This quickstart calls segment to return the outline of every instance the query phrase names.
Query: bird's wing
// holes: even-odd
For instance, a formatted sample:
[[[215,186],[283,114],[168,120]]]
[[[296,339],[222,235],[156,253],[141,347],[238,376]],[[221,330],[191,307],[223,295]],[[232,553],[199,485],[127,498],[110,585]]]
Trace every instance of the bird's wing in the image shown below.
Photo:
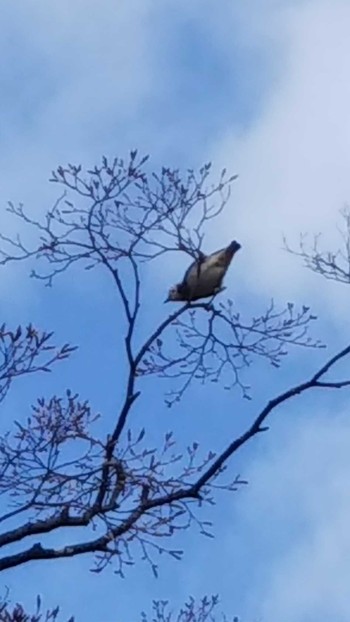
[[[196,275],[199,279],[201,266],[208,258],[204,253],[200,252],[199,259],[192,262],[185,272],[183,279],[182,284],[187,284],[189,277],[192,277]]]
[[[199,259],[191,263],[184,275],[182,283],[183,285],[187,284],[189,279],[194,278],[200,279],[201,271],[202,266],[205,271],[217,266],[227,269],[234,255],[240,248],[240,244],[234,240],[227,246],[208,255],[206,255],[199,250]]]
[[[216,264],[221,265],[228,267],[235,253],[241,248],[240,244],[233,240],[228,246],[221,249],[215,252],[208,256],[207,263],[208,267],[216,265]]]

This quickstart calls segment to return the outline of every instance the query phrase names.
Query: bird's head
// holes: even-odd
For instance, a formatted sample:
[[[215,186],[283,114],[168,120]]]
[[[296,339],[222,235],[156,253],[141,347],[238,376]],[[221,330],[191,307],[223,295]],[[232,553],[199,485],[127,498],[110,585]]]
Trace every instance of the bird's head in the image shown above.
[[[175,301],[179,301],[183,300],[183,298],[179,290],[179,285],[173,285],[175,286],[171,287],[168,293],[168,296],[164,302]]]

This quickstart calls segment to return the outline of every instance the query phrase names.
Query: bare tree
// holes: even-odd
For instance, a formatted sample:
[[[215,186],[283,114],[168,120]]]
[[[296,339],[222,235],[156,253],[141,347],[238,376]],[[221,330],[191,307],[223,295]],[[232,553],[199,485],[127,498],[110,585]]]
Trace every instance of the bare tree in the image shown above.
[[[50,560],[94,553],[94,571],[99,572],[113,560],[116,572],[123,575],[126,568],[134,563],[138,553],[157,572],[156,553],[166,552],[178,560],[183,552],[171,546],[171,537],[195,524],[204,535],[211,529],[202,507],[214,502],[218,490],[235,491],[243,482],[240,476],[227,475],[228,459],[245,444],[267,429],[266,421],[270,414],[291,399],[312,389],[337,389],[350,386],[350,379],[332,379],[329,374],[338,363],[350,354],[350,345],[331,357],[308,378],[271,399],[256,414],[239,436],[231,439],[218,455],[190,439],[186,451],[178,450],[172,432],[165,433],[163,445],[154,449],[147,443],[147,429],[136,430],[131,426],[134,403],[142,399],[142,389],[149,376],[171,378],[171,393],[165,396],[166,404],[172,406],[194,382],[211,381],[249,398],[250,390],[245,377],[251,363],[260,358],[273,366],[279,366],[290,347],[317,348],[322,344],[308,335],[309,324],[315,319],[307,306],[297,309],[290,303],[278,310],[272,302],[264,312],[245,319],[232,300],[218,299],[185,303],[175,308],[164,307],[165,318],[147,335],[140,338],[140,310],[144,301],[143,272],[151,262],[171,251],[181,251],[193,258],[200,257],[206,228],[227,206],[233,177],[227,178],[224,170],[216,184],[209,185],[210,164],[181,176],[179,171],[163,168],[160,173],[147,173],[145,157],[138,161],[136,152],[132,152],[128,161],[103,159],[101,165],[85,172],[78,166],[58,167],[51,180],[64,188],[64,193],[42,220],[35,220],[21,206],[9,205],[9,211],[39,236],[38,242],[28,249],[19,236],[13,238],[2,235],[2,265],[15,261],[36,261],[31,275],[49,285],[62,273],[77,265],[107,271],[118,293],[124,321],[121,338],[127,375],[120,409],[106,437],[99,437],[95,426],[96,416],[87,402],[70,390],[62,397],[41,398],[32,407],[29,419],[17,423],[14,431],[0,437],[0,492],[9,509],[0,516],[3,529],[0,535],[0,571],[36,560]],[[45,544],[45,535],[65,528],[85,527],[85,537],[77,536],[76,543],[54,547]],[[48,364],[70,353],[67,347]],[[27,544],[27,538],[37,536],[37,544]],[[18,549],[14,553],[8,547],[15,543]],[[119,396],[121,388],[111,387]],[[9,525],[15,516],[16,527]]]
[[[140,618],[140,622],[148,622],[150,619],[153,622],[215,622],[220,620],[223,622],[239,622],[238,617],[229,618],[219,611],[219,599],[217,595],[206,596],[197,601],[192,597],[176,612],[169,606],[169,602],[165,600],[157,601],[153,601],[152,608],[151,619],[147,612],[142,612]],[[0,601],[0,620],[3,622],[60,622],[59,615],[59,606],[51,610],[43,611],[40,597],[37,597],[36,609],[33,614],[26,613],[22,605],[18,604],[12,607],[9,603],[7,599]],[[67,622],[74,622],[75,618],[71,617]]]
[[[40,332],[30,325],[25,328],[19,326],[14,330],[8,329],[4,323],[0,328],[0,402],[2,402],[6,396],[14,379],[26,375],[41,371],[46,372],[50,372],[53,364],[68,357],[75,348],[66,344],[62,347],[57,347],[52,344],[52,339],[53,333]]]
[[[153,601],[152,608],[152,622],[213,622],[221,620],[223,622],[240,622],[236,616],[232,618],[227,618],[222,612],[218,611],[219,605],[219,598],[216,594],[210,597],[206,596],[197,601],[191,596],[187,601],[178,611],[174,611],[169,605],[169,602],[165,600],[159,601]],[[151,619],[147,613],[143,612],[141,618],[141,622],[147,622]]]
[[[346,284],[350,284],[350,211],[349,207],[344,207],[340,212],[342,223],[337,229],[340,241],[339,248],[333,251],[321,248],[321,234],[319,233],[313,236],[303,233],[300,237],[299,246],[298,250],[291,248],[286,239],[284,240],[286,250],[293,254],[302,258],[305,266],[309,269],[327,279]]]
[[[62,621],[59,616],[60,611],[58,606],[49,610],[43,611],[42,604],[40,596],[37,595],[35,613],[28,613],[21,604],[16,603],[13,607],[9,601],[9,595],[7,591],[4,597],[0,599],[0,618],[1,622],[58,622]],[[70,617],[66,622],[74,622],[74,617]]]

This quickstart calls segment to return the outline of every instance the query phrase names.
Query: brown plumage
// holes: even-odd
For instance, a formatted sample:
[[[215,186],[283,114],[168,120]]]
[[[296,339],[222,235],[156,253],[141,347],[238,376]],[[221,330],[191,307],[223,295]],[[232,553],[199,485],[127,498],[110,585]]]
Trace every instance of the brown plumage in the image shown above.
[[[221,291],[224,276],[235,254],[242,246],[237,242],[233,240],[228,246],[207,256],[203,255],[196,261],[191,264],[185,274],[182,282],[177,284],[169,290],[167,301],[194,301],[203,298],[211,297]]]

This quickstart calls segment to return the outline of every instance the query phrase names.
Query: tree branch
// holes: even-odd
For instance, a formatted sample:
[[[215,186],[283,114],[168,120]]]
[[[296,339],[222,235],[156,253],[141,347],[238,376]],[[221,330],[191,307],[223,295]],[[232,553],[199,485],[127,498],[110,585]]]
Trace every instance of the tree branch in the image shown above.
[[[328,360],[308,381],[299,384],[280,394],[268,402],[245,432],[231,442],[221,454],[211,462],[202,475],[188,486],[183,487],[166,494],[149,499],[147,494],[141,497],[139,505],[131,511],[128,517],[116,526],[109,526],[106,534],[90,541],[81,542],[57,549],[44,547],[39,543],[18,553],[0,558],[0,571],[12,567],[35,560],[52,559],[99,552],[109,554],[110,550],[109,546],[114,542],[115,548],[114,553],[118,552],[118,539],[126,533],[131,534],[141,517],[148,514],[155,509],[159,509],[165,506],[173,506],[180,502],[187,500],[202,500],[203,490],[221,471],[231,456],[241,447],[259,433],[268,429],[263,424],[271,413],[285,402],[313,388],[339,388],[350,385],[350,381],[326,381],[321,380],[337,363],[347,357],[350,353],[350,345]],[[69,526],[80,526],[89,524],[91,517],[80,518],[70,517],[68,510],[59,516],[13,530],[2,536],[0,540],[0,545],[4,546],[12,542],[19,541],[28,536],[48,532],[54,529]]]

